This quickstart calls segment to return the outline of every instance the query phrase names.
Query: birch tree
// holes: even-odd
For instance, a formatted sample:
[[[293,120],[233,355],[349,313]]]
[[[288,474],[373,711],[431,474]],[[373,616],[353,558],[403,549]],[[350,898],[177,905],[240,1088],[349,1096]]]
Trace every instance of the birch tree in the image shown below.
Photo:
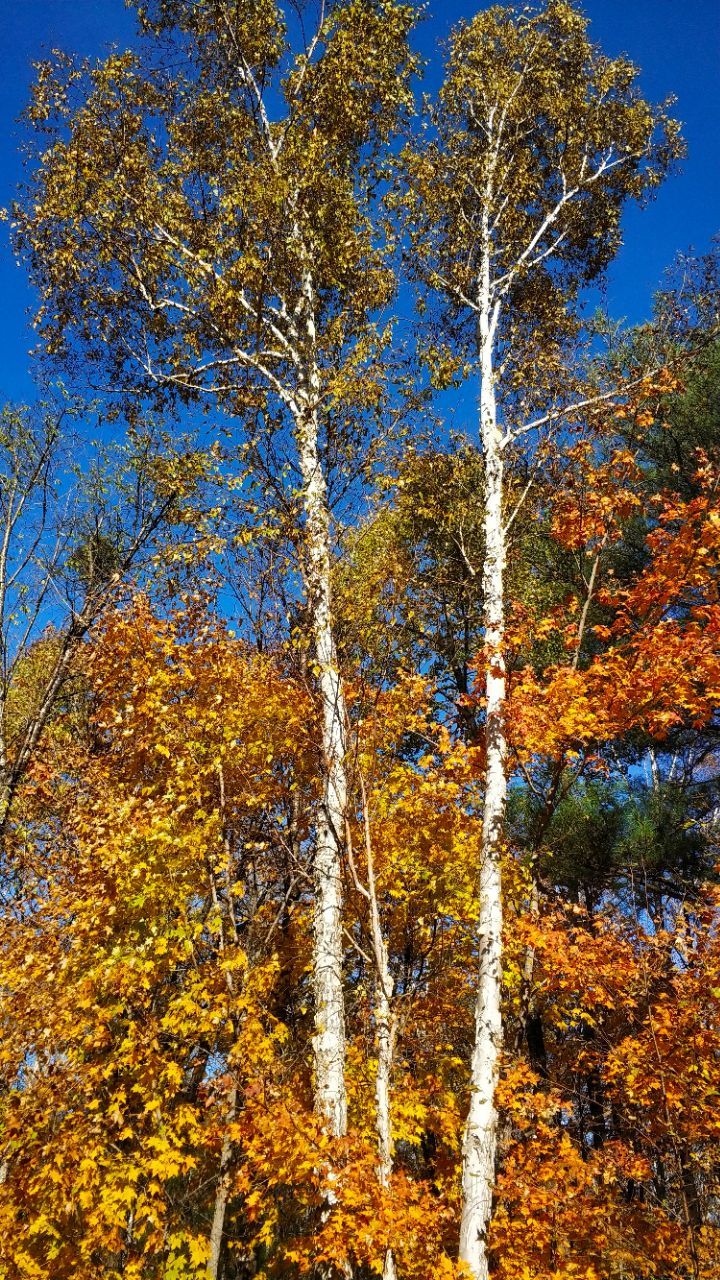
[[[680,147],[678,129],[663,107],[655,108],[640,95],[636,68],[625,58],[609,59],[590,41],[586,19],[568,4],[552,2],[538,11],[493,7],[455,29],[444,83],[420,144],[408,155],[409,201],[415,267],[439,310],[431,354],[479,377],[478,427],[484,459],[483,497],[485,556],[483,574],[486,781],[483,814],[475,1041],[470,1070],[470,1098],[463,1152],[460,1258],[480,1280],[488,1276],[487,1234],[492,1210],[498,1126],[494,1097],[502,1039],[502,864],[507,796],[507,755],[504,717],[506,678],[504,651],[506,545],[513,512],[507,509],[504,480],[509,453],[536,440],[541,430],[559,426],[566,416],[611,398],[617,389],[599,387],[573,404],[571,380],[564,374],[564,358],[581,328],[580,300],[583,287],[600,277],[620,245],[620,214],[626,201],[641,200],[657,186]]]
[[[309,611],[322,726],[319,747],[322,794],[315,826],[314,982],[316,1107],[333,1135],[346,1131],[341,868],[347,790],[344,693],[336,655],[331,596],[331,482],[334,459],[347,467],[371,415],[383,405],[377,362],[383,339],[372,318],[389,302],[394,286],[371,214],[378,173],[377,153],[408,102],[410,8],[388,0],[353,0],[328,8],[260,0],[159,1],[137,7],[144,38],[139,54],[115,54],[99,65],[72,66],[64,60],[40,66],[30,116],[45,146],[18,218],[20,239],[42,298],[38,324],[49,351],[60,358],[81,355],[92,381],[133,398],[151,395],[162,404],[220,406],[244,432],[264,433],[277,448],[278,470],[296,473],[301,500],[301,568]]]

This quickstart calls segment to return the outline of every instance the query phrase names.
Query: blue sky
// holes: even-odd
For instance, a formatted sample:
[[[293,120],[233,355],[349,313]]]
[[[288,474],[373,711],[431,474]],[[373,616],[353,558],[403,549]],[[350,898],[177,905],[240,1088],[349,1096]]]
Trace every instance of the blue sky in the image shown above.
[[[609,54],[628,53],[641,68],[644,92],[655,101],[674,93],[678,100],[675,111],[683,123],[690,152],[681,173],[671,178],[648,209],[628,211],[625,222],[625,244],[610,274],[606,301],[612,314],[637,321],[646,317],[660,277],[677,252],[692,247],[703,252],[720,227],[720,4],[711,0],[589,0],[583,7],[591,20],[593,36]],[[18,150],[20,131],[15,121],[27,100],[32,61],[55,46],[95,56],[111,43],[125,44],[132,38],[133,20],[121,0],[0,0],[0,206],[11,201],[21,172]],[[0,228],[0,351],[1,355],[0,400],[32,398],[33,388],[28,352],[33,342],[26,315],[33,301],[21,268],[16,265],[8,247],[7,228]],[[417,41],[429,61],[428,88],[438,82],[441,65],[440,45],[456,21],[473,15],[480,6],[467,0],[432,0]]]

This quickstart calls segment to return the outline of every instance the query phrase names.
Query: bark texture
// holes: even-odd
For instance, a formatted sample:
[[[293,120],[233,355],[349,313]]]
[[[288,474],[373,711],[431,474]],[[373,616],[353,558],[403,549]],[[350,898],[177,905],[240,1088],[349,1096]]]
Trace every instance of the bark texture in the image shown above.
[[[306,543],[304,569],[306,592],[311,621],[322,716],[322,797],[317,820],[313,867],[315,887],[313,980],[315,1011],[314,1057],[316,1110],[333,1136],[343,1136],[347,1127],[347,1106],[345,1082],[345,1019],[343,986],[342,899],[342,860],[348,789],[346,762],[346,707],[334,640],[331,587],[330,518],[327,490],[319,449],[319,375],[315,359],[314,291],[309,274],[303,279],[305,355],[297,427],[297,442],[303,489]]]
[[[494,318],[489,309],[489,257],[481,276],[478,333],[481,383],[480,422],[485,471],[484,488],[485,563],[483,576],[486,659],[485,681],[486,703],[485,739],[487,756],[480,877],[480,908],[478,929],[479,967],[475,1014],[475,1038],[471,1064],[471,1095],[464,1139],[462,1182],[463,1201],[459,1255],[478,1280],[488,1280],[487,1234],[492,1210],[498,1130],[498,1117],[494,1096],[497,1082],[502,1035],[501,1001],[502,949],[501,855],[506,806],[505,665],[503,656],[505,539],[503,524],[503,464],[501,431],[498,425],[493,360]]]
[[[376,1117],[378,1140],[378,1178],[384,1189],[389,1191],[393,1162],[393,1148],[391,1114],[391,1075],[394,1053],[396,1029],[391,1007],[392,980],[388,968],[386,950],[383,946],[385,964],[378,977],[375,1016],[378,1059],[376,1081]],[[396,1269],[392,1248],[388,1246],[385,1256],[383,1271],[383,1280],[396,1280]]]

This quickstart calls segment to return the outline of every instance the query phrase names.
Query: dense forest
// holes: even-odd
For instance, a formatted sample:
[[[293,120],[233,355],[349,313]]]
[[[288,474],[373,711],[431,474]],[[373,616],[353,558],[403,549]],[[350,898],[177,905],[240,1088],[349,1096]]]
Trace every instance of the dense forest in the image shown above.
[[[602,53],[582,12],[561,0],[534,7],[486,7],[453,31],[438,92],[425,94],[415,36],[421,8],[391,0],[135,0],[135,45],[87,62],[60,52],[37,64],[25,119],[26,177],[8,221],[35,298],[37,400],[0,414],[0,1275],[8,1280],[300,1280],[719,1280],[720,1266],[720,249],[669,262],[647,322],[630,327],[602,308],[602,282],[621,245],[623,211],[648,200],[682,160],[685,145],[671,105],[646,101],[635,65]]]

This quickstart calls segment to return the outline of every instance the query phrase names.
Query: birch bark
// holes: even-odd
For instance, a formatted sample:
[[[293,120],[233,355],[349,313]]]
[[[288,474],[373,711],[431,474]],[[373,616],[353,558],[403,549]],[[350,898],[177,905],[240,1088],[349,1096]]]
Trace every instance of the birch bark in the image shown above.
[[[456,346],[462,363],[472,353],[480,370],[480,432],[484,464],[484,622],[486,649],[486,783],[483,815],[475,1040],[471,1068],[471,1097],[463,1151],[463,1204],[460,1257],[477,1280],[488,1276],[487,1235],[491,1212],[498,1127],[494,1098],[501,1044],[501,969],[502,947],[501,859],[507,795],[506,766],[503,578],[508,530],[544,460],[541,451],[515,511],[503,526],[503,466],[506,450],[522,439],[530,442],[544,428],[555,430],[584,408],[596,413],[632,385],[608,387],[573,400],[574,375],[562,358],[585,327],[579,297],[589,283],[601,277],[617,250],[619,217],[624,203],[654,188],[683,149],[677,124],[639,95],[635,69],[625,58],[610,60],[590,41],[586,20],[569,5],[552,3],[537,12],[493,7],[458,25],[451,44],[446,77],[421,147],[406,150],[412,272],[443,297],[441,344]],[[498,424],[497,398],[500,388],[507,389],[507,421]],[[498,319],[501,306],[506,309],[501,330]],[[531,404],[539,416],[525,417]]]
[[[372,952],[375,968],[375,997],[374,1012],[377,1054],[377,1063],[375,1087],[376,1109],[376,1127],[378,1147],[378,1179],[382,1188],[389,1193],[394,1154],[391,1102],[391,1080],[398,1026],[397,1015],[393,1008],[394,983],[390,967],[388,949],[383,932],[377,890],[367,794],[362,774],[357,773],[361,794],[367,870],[367,889],[360,883],[351,854],[351,842],[348,834],[348,850],[356,886],[369,903]],[[396,1280],[397,1274],[392,1246],[387,1244],[383,1268],[383,1280]]]
[[[343,986],[342,901],[341,871],[348,788],[346,765],[346,709],[343,686],[338,667],[332,614],[330,536],[330,517],[326,482],[320,458],[318,408],[320,381],[315,355],[315,300],[311,275],[307,271],[303,278],[305,356],[302,369],[296,429],[306,526],[305,584],[315,648],[315,657],[322,718],[322,796],[317,823],[314,862],[314,950],[313,979],[315,1010],[314,1060],[316,1108],[332,1136],[343,1136],[348,1125],[345,1080],[345,1022]]]
[[[376,1118],[378,1141],[378,1176],[381,1186],[389,1191],[393,1162],[393,1149],[391,1111],[391,1076],[396,1034],[396,1025],[391,1006],[392,980],[387,959],[387,949],[382,943],[382,964],[377,981],[375,1013],[377,1050],[378,1054],[376,1084]],[[383,1269],[383,1280],[396,1280],[396,1268],[392,1249],[389,1245],[386,1250]]]
[[[365,792],[363,787],[363,799],[368,857],[368,878],[374,953],[377,971],[375,1012],[377,1052],[376,1097],[376,1122],[378,1142],[378,1178],[385,1191],[389,1191],[393,1164],[393,1145],[391,1103],[391,1079],[397,1030],[397,1019],[392,1007],[393,981],[390,969],[387,945],[383,936],[378,904]],[[392,1247],[388,1245],[384,1258],[383,1280],[396,1280],[396,1269]]]
[[[478,924],[479,968],[475,1012],[475,1037],[471,1066],[471,1094],[463,1148],[462,1192],[463,1200],[459,1255],[478,1280],[488,1280],[487,1236],[492,1208],[499,1117],[494,1099],[502,1037],[501,999],[502,949],[501,855],[506,804],[505,665],[503,656],[505,539],[503,524],[503,469],[502,436],[497,417],[493,348],[497,313],[491,309],[489,237],[486,233],[479,283],[478,348],[480,371],[480,430],[484,459],[484,508],[485,558],[483,575],[486,660],[485,681],[486,705],[486,782],[483,815]]]

